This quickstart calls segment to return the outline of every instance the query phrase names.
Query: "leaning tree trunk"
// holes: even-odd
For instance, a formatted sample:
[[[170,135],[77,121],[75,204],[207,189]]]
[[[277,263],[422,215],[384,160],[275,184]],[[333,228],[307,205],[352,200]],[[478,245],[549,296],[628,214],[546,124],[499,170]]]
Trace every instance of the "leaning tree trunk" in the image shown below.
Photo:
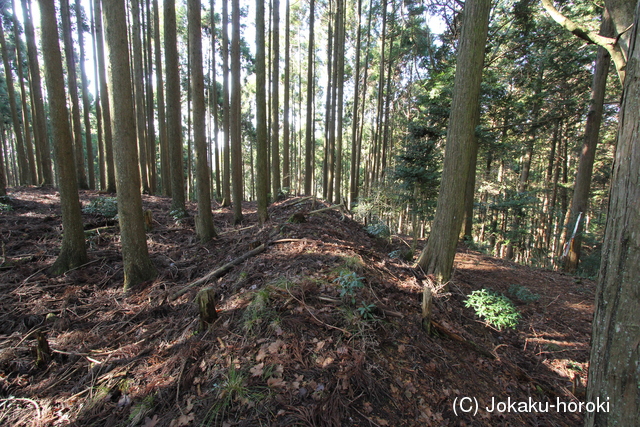
[[[78,191],[71,132],[69,125],[61,54],[58,42],[58,30],[56,20],[54,0],[39,0],[41,16],[42,49],[45,66],[47,90],[49,96],[50,118],[52,130],[53,144],[58,175],[63,227],[63,237],[60,253],[51,269],[52,274],[61,274],[66,271],[80,266],[86,262],[87,257]]]
[[[469,0],[465,3],[461,37],[457,57],[457,63],[466,65],[456,69],[451,109],[440,192],[438,197],[436,213],[433,223],[432,232],[423,251],[418,260],[418,265],[422,267],[427,274],[433,274],[441,283],[445,283],[450,279],[459,234],[462,223],[464,208],[464,197],[475,138],[475,129],[479,121],[479,103],[480,89],[491,2],[487,0]]]
[[[579,217],[575,237],[567,242],[568,246],[568,253],[564,260],[564,270],[568,272],[575,272],[578,266],[581,251],[582,235],[584,228],[584,220],[587,213],[592,174],[603,111],[606,83],[611,60],[610,56],[604,48],[600,47],[597,56],[593,79],[591,99],[585,127],[584,141],[582,146],[569,215],[568,229],[573,230]],[[611,20],[605,8],[600,34],[609,37],[613,30]]]
[[[608,214],[602,253],[602,263],[598,279],[591,348],[587,402],[607,402],[609,411],[586,412],[586,426],[628,426],[637,425],[640,415],[640,328],[638,322],[640,283],[640,176],[640,66],[640,1],[636,7],[635,20],[630,43],[629,58],[620,112],[618,140],[614,162]]]

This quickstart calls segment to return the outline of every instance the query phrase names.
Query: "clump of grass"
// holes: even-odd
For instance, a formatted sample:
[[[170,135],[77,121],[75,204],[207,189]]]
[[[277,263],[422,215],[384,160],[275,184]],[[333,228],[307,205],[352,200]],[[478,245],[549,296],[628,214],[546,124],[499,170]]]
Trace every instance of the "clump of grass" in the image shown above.
[[[89,202],[87,206],[83,208],[83,212],[87,214],[95,214],[103,216],[107,218],[115,218],[118,212],[117,205],[117,199],[114,197],[97,197]]]
[[[250,302],[245,309],[242,319],[242,326],[245,332],[257,334],[265,330],[266,326],[275,329],[280,323],[278,312],[275,307],[276,302],[275,298],[276,294],[292,287],[294,284],[285,279],[279,279],[253,292]]]
[[[465,306],[473,308],[478,316],[485,319],[486,322],[501,331],[504,327],[515,329],[521,316],[519,312],[513,303],[508,297],[486,289],[482,289],[473,292],[468,296],[465,302]]]

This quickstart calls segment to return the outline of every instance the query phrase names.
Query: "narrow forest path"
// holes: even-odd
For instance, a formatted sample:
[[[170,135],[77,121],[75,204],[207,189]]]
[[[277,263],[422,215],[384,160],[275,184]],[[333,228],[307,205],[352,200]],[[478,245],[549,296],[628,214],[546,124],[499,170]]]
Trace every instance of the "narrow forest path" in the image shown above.
[[[460,248],[448,294],[437,293],[433,318],[442,328],[431,337],[420,329],[420,305],[424,276],[407,262],[388,256],[405,243],[372,238],[357,222],[335,209],[308,216],[309,212],[329,205],[290,198],[270,206],[271,221],[258,227],[254,204],[246,204],[243,225],[233,228],[231,209],[214,209],[214,223],[221,236],[205,245],[199,243],[193,227],[194,204],[187,205],[191,216],[175,220],[169,213],[170,199],[143,195],[143,207],[153,213],[153,227],[148,233],[149,250],[161,276],[124,294],[117,222],[99,213],[83,213],[90,263],[57,278],[46,273],[57,253],[61,230],[57,192],[49,189],[19,188],[9,190],[10,201],[0,207],[1,260],[0,267],[0,425],[161,426],[214,425],[236,426],[273,425],[354,426],[527,425],[572,426],[581,424],[582,414],[555,410],[494,413],[485,410],[494,402],[581,402],[584,398],[595,285],[592,281],[550,271],[526,267]],[[218,319],[207,331],[198,331],[198,313],[193,301],[199,285],[170,302],[170,296],[192,282],[261,244],[279,241],[209,283],[218,294]],[[488,326],[464,305],[468,294],[484,288],[509,296],[522,315],[516,328],[500,330]],[[34,351],[36,332],[42,333],[51,349],[51,360],[36,367]],[[464,413],[455,404],[464,398],[477,399],[480,411]],[[81,192],[82,206],[109,195]],[[296,213],[302,222],[288,221]]]

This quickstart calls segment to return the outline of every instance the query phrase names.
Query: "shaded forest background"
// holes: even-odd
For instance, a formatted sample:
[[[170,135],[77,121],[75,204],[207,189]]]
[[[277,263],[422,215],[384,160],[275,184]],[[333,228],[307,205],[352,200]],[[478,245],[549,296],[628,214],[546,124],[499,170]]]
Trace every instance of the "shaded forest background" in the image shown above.
[[[225,207],[232,202],[232,187],[240,193],[237,204],[259,196],[259,162],[266,159],[268,200],[290,194],[312,193],[348,207],[375,232],[408,234],[418,238],[428,235],[439,186],[461,24],[459,5],[454,2],[346,1],[341,0],[279,4],[277,0],[266,5],[265,121],[257,120],[256,90],[255,5],[240,4],[238,51],[233,58],[234,25],[226,2],[203,2],[200,16],[207,170],[211,196]],[[476,129],[478,154],[475,170],[475,189],[467,204],[468,221],[461,233],[479,250],[535,266],[562,267],[576,221],[568,216],[585,130],[597,50],[554,23],[539,3],[526,1],[495,3],[491,16],[482,87],[480,126]],[[197,199],[195,101],[192,86],[193,70],[186,3],[177,2],[175,23],[179,73],[168,75],[165,4],[150,0],[128,2],[129,51],[142,192],[174,196],[174,209],[185,209],[178,195],[172,194],[171,175],[182,175],[186,201]],[[39,23],[30,22],[37,4],[2,1],[4,70],[0,77],[0,106],[2,117],[3,170],[8,186],[56,183],[60,176],[50,160],[50,125],[42,59],[38,59]],[[79,188],[115,190],[109,108],[106,95],[105,56],[99,2],[61,2],[58,18]],[[594,277],[598,269],[621,87],[615,78],[608,79],[604,115],[596,153],[588,211],[582,212],[579,237],[584,243],[578,274]],[[577,2],[562,10],[572,19],[597,33],[602,9],[590,2]],[[166,91],[175,83],[179,89],[179,105],[170,105]],[[266,124],[266,156],[260,152],[259,126]],[[178,108],[178,126],[168,120],[169,108]],[[429,29],[434,16],[441,20],[438,35]],[[178,140],[181,165],[171,150]],[[231,84],[235,77],[239,82],[239,92]]]

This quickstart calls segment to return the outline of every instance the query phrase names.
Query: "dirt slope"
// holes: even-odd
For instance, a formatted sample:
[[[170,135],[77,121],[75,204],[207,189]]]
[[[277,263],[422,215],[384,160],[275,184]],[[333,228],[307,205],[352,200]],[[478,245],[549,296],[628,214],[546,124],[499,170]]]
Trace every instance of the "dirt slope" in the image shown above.
[[[173,219],[167,198],[143,196],[144,208],[153,212],[154,224],[147,237],[151,256],[161,275],[124,295],[117,223],[98,214],[83,214],[86,232],[90,264],[58,278],[46,273],[56,257],[61,231],[58,196],[52,189],[14,188],[0,213],[0,232],[3,247],[0,270],[0,425],[157,426],[216,425],[224,426],[291,425],[329,426],[578,425],[583,417],[569,403],[583,401],[595,284],[555,272],[528,268],[463,249],[459,251],[449,293],[437,293],[433,318],[441,328],[431,337],[420,329],[420,302],[426,277],[409,263],[388,256],[405,245],[400,240],[386,241],[367,236],[361,225],[335,209],[308,216],[309,212],[327,205],[293,197],[270,207],[271,222],[259,228],[253,204],[246,204],[244,225],[231,227],[231,210],[215,209],[214,221],[220,236],[205,245],[198,243],[193,227],[194,205],[189,205],[189,218]],[[217,290],[219,319],[207,330],[198,331],[198,312],[193,302],[198,286],[171,302],[174,292],[264,242],[268,249],[233,268],[229,273],[207,284]],[[516,329],[497,330],[487,325],[463,304],[469,293],[486,287],[513,298],[522,316]],[[488,412],[487,405],[512,402],[565,403],[561,408],[519,407],[520,411]],[[51,350],[51,361],[38,367],[35,363],[36,332],[42,332]],[[525,286],[534,296],[529,303],[520,301],[513,293]],[[477,399],[478,412],[464,413],[455,403],[469,404]],[[82,192],[83,206],[103,195]],[[288,221],[295,212],[302,223]]]

